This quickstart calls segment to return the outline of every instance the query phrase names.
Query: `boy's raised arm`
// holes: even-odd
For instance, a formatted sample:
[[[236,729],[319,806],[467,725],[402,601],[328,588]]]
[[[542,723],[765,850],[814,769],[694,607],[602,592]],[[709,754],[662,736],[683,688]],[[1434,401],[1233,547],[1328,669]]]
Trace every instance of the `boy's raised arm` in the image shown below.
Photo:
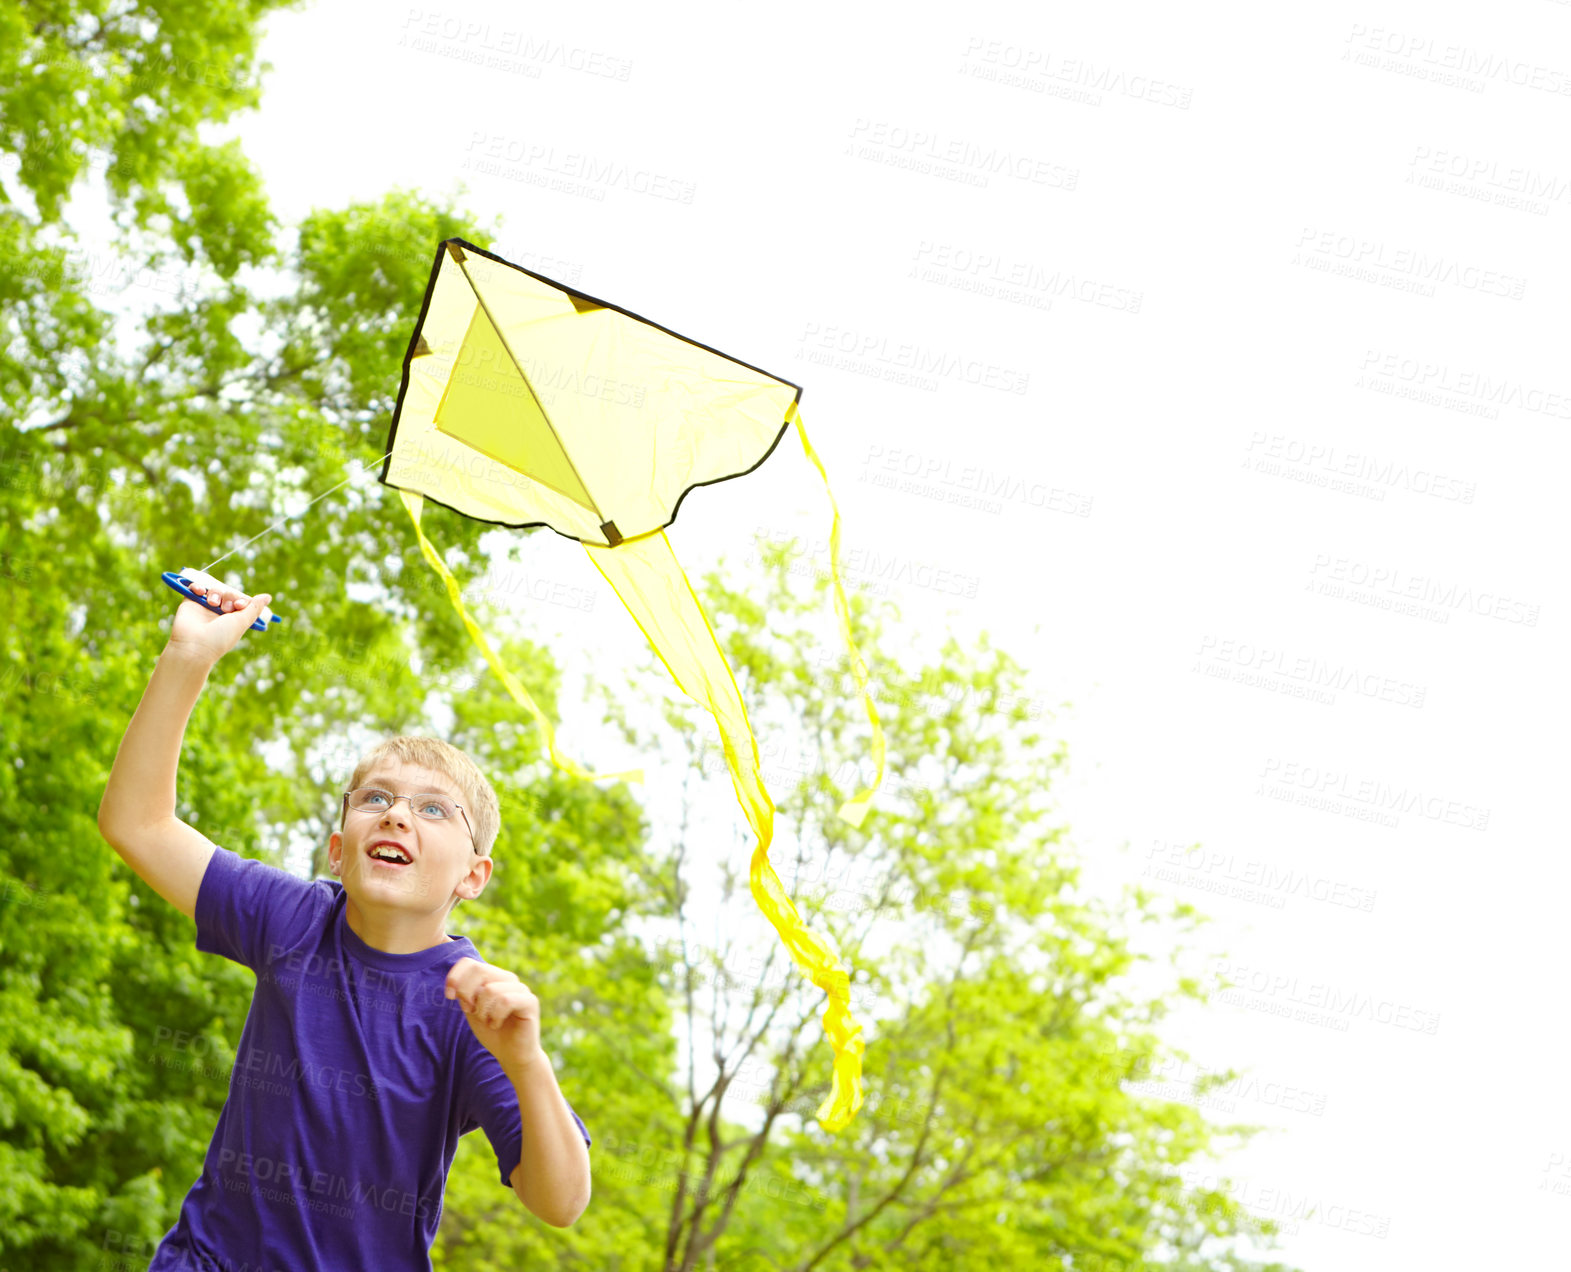
[[[183,601],[176,613],[169,640],[121,742],[98,814],[99,831],[129,866],[161,896],[189,917],[193,917],[200,884],[215,847],[205,836],[176,818],[176,774],[185,728],[208,675],[220,657],[237,644],[271,598],[265,594],[251,599],[232,587],[213,590],[229,609],[222,614],[192,600]]]

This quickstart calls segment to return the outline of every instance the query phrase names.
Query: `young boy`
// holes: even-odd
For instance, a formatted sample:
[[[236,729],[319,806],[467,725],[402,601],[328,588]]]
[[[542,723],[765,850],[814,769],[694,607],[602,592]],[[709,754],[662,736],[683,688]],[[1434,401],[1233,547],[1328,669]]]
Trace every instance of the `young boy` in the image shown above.
[[[197,589],[222,603],[223,613],[186,599],[119,749],[97,818],[103,836],[152,889],[196,922],[196,946],[254,968],[258,978],[225,1101],[202,1171],[151,1262],[150,1272],[192,1269],[256,1272],[428,1272],[447,1174],[460,1136],[482,1126],[497,1157],[501,1179],[535,1215],[555,1227],[571,1226],[590,1200],[589,1133],[563,1096],[540,1040],[539,1001],[516,976],[482,961],[469,940],[443,932],[452,905],[481,895],[492,872],[490,849],[499,828],[498,802],[490,785],[467,755],[433,738],[395,738],[373,749],[354,770],[328,850],[335,880],[306,881],[218,846],[175,817],[176,775],[184,730],[208,674],[272,599],[223,588]]]

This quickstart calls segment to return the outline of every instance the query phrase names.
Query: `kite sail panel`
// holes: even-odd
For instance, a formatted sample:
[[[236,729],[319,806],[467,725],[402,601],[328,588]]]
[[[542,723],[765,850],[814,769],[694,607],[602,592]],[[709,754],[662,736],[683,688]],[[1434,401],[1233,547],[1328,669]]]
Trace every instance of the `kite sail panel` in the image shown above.
[[[521,371],[484,307],[476,305],[458,354],[458,369],[451,370],[432,420],[437,430],[476,449],[488,457],[573,500],[587,511],[596,512],[595,504],[527,377]]]
[[[849,977],[829,939],[805,925],[769,861],[775,810],[761,775],[758,749],[740,692],[701,604],[663,532],[692,488],[743,475],[763,462],[794,423],[809,461],[829,484],[799,416],[800,387],[455,239],[440,246],[408,354],[381,480],[399,490],[422,548],[476,644],[509,692],[537,721],[554,765],[582,778],[638,776],[591,773],[559,753],[549,720],[498,658],[463,605],[460,588],[420,525],[424,498],[483,521],[513,527],[545,525],[582,543],[593,564],[616,592],[677,684],[715,719],[737,801],[758,841],[749,866],[751,894],[799,968],[829,999],[822,1021],[835,1054],[832,1087],[817,1116],[826,1130],[842,1130],[863,1102],[861,1028],[849,1011]],[[860,826],[884,772],[884,740],[864,665],[855,648],[838,562],[840,519],[832,494],[831,566],[838,618],[873,734],[874,782],[840,808],[843,819]]]

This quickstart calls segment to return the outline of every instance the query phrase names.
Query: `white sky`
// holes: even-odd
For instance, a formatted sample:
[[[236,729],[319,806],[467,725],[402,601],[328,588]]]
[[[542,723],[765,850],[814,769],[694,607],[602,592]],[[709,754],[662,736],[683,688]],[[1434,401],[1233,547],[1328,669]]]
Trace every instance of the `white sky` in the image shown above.
[[[503,219],[500,253],[804,385],[803,414],[843,506],[852,576],[888,586],[918,633],[990,631],[1026,662],[1073,749],[1074,774],[1057,793],[1098,887],[1141,879],[1217,916],[1207,940],[1249,988],[1170,1029],[1207,1067],[1237,1066],[1256,1080],[1223,1114],[1282,1128],[1228,1163],[1246,1203],[1286,1222],[1282,1257],[1313,1272],[1531,1262],[1563,1249],[1571,1212],[1571,1110],[1564,980],[1566,706],[1567,520],[1559,481],[1571,420],[1565,317],[1571,225],[1571,4],[1228,6],[966,4],[945,18],[894,5],[698,6],[380,6],[324,1],[270,21],[265,106],[238,129],[286,218],[407,187],[441,197],[463,182],[476,215]],[[756,475],[691,497],[670,537],[693,575],[760,529],[821,541],[829,530],[822,488],[790,438]],[[638,633],[571,543],[541,532],[529,546],[541,578],[602,592],[593,609],[541,605],[531,619],[628,661],[642,657]],[[1408,811],[1359,820],[1388,796]]]

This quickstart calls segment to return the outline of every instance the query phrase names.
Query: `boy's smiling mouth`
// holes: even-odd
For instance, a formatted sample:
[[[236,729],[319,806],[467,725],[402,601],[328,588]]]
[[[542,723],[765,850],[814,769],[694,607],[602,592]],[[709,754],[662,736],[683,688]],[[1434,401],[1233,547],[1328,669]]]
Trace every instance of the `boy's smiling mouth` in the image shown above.
[[[377,865],[392,869],[402,869],[412,864],[413,856],[403,845],[391,840],[384,839],[373,842],[366,850],[369,858]]]

